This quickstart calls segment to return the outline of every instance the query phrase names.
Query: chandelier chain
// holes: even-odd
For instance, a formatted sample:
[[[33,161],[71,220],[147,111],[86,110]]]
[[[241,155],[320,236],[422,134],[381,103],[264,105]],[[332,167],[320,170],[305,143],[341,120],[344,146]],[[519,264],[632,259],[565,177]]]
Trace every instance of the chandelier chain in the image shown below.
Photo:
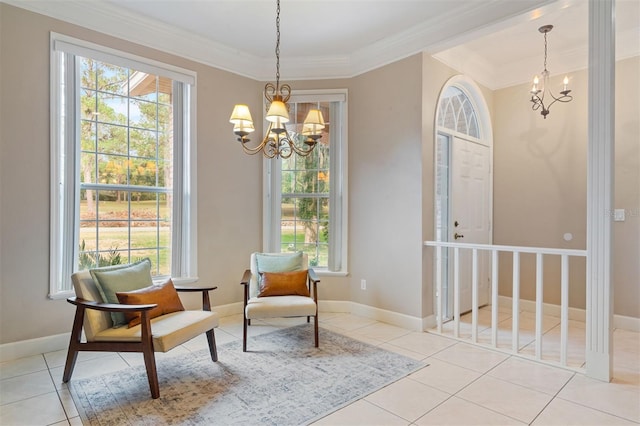
[[[547,68],[547,32],[545,32],[544,35],[544,69],[546,72]]]
[[[276,92],[279,88],[280,72],[280,0],[278,0],[277,3],[276,29],[277,38],[276,41],[276,47],[275,51],[276,55]]]

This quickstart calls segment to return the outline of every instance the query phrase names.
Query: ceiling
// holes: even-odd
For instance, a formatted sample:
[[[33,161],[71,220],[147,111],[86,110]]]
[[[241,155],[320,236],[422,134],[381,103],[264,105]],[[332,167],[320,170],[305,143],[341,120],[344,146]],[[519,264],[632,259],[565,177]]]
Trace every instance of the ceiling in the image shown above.
[[[351,77],[422,51],[427,52],[493,90],[526,82],[543,67],[544,39],[537,29],[544,24],[553,24],[555,28],[548,36],[549,48],[548,69],[554,74],[587,68],[588,0],[281,0],[281,80]],[[267,81],[275,79],[276,0],[0,0],[10,4],[80,25],[259,80]],[[616,0],[616,58],[620,59],[640,55],[640,0]]]

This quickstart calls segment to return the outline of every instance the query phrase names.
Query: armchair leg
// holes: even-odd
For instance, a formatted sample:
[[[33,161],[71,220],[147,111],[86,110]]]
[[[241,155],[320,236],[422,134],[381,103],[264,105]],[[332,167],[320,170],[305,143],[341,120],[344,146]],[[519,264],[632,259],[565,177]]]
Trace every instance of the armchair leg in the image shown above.
[[[319,346],[319,335],[318,322],[318,318],[317,313],[316,316],[314,318],[314,331],[315,343],[315,347],[318,348]]]
[[[159,388],[153,343],[151,331],[150,320],[148,315],[148,311],[143,311],[141,314],[141,336],[142,350],[152,398],[157,399],[160,395]]]
[[[81,343],[81,335],[84,319],[84,307],[77,307],[72,330],[63,376],[63,382],[66,383],[70,380],[74,369],[78,354],[78,348]]]
[[[215,338],[214,329],[212,329],[206,332],[206,333],[212,360],[215,362],[219,361],[218,360],[217,350]]]
[[[149,349],[145,348],[144,351],[144,357],[145,365],[149,383],[151,394],[153,399],[157,399],[160,395],[159,389],[159,385],[156,368],[155,359],[153,348]]]
[[[243,326],[243,352],[246,352],[247,350],[247,328],[250,320],[245,317],[247,316],[244,317]]]

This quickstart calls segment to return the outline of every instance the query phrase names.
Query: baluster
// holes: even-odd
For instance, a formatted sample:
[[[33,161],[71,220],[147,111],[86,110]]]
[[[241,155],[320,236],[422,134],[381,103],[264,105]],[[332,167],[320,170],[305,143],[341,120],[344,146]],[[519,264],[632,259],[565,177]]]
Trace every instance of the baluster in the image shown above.
[[[475,247],[472,251],[472,342],[477,344],[478,315],[478,251]]]
[[[497,347],[498,321],[498,315],[499,311],[498,302],[498,251],[494,249],[492,252],[492,318],[491,322],[492,326],[492,333],[491,340],[493,348]]]
[[[569,270],[568,255],[564,254],[561,257],[561,334],[560,338],[561,342],[560,357],[560,362],[562,366],[567,366],[567,352],[568,330],[569,300]]]
[[[455,246],[454,251],[454,337],[459,338],[460,309],[459,286],[459,248]]]
[[[513,264],[512,295],[512,351],[517,354],[519,350],[519,311],[520,277],[520,256],[518,251],[513,251]]]

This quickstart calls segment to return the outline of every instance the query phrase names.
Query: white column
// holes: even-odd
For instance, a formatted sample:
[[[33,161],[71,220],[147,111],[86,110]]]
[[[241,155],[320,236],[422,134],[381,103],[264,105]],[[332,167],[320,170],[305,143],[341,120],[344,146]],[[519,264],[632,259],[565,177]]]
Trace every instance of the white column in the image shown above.
[[[611,227],[612,202],[614,193],[614,106],[615,78],[615,27],[614,0],[589,0],[588,132],[587,222],[587,272],[586,375],[604,381],[610,381],[612,377],[613,344],[612,335],[612,305],[613,299],[611,281],[612,236]]]

